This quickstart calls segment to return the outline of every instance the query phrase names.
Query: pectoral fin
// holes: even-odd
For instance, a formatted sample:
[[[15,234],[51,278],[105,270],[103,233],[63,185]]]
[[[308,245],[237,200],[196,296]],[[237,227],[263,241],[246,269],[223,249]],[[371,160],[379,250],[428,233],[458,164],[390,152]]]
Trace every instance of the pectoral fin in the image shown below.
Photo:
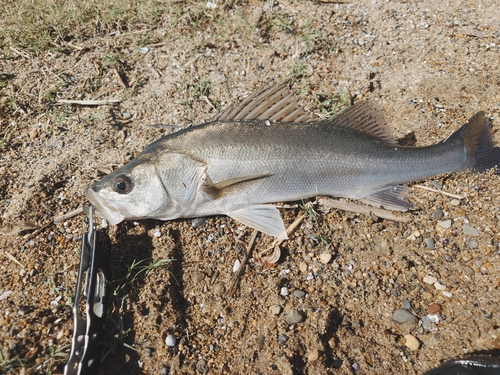
[[[282,239],[288,239],[285,227],[278,209],[271,205],[253,205],[238,209],[227,214],[227,215],[243,224],[267,234]]]
[[[391,186],[367,197],[360,199],[362,202],[373,205],[373,206],[382,207],[388,210],[401,211],[406,211],[410,209],[415,209],[416,207],[406,199],[406,195],[408,190],[408,187],[401,185],[394,185],[396,186]]]
[[[206,193],[210,195],[213,199],[217,199],[235,189],[249,188],[249,184],[255,183],[259,180],[270,176],[273,174],[265,173],[263,174],[248,176],[238,177],[216,183],[212,182],[209,177],[206,178],[204,189]]]

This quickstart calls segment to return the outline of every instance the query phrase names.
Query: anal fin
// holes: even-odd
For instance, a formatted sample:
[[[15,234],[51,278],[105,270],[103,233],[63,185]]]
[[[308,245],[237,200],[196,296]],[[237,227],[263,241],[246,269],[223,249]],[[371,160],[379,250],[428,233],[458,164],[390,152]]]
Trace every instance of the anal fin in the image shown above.
[[[396,185],[394,186],[390,186],[367,197],[360,199],[363,202],[369,204],[373,206],[381,207],[388,210],[401,211],[406,211],[412,209],[417,208],[405,198],[409,187],[402,185]]]
[[[253,205],[238,209],[234,211],[227,213],[228,216],[238,221],[247,226],[260,231],[266,234],[277,237],[281,239],[288,239],[288,238],[284,224],[278,209],[271,205]]]

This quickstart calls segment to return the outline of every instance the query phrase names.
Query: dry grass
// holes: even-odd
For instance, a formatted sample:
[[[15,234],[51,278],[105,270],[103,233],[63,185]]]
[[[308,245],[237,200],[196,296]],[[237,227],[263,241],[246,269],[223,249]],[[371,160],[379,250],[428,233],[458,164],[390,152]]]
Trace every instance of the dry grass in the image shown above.
[[[130,32],[153,28],[165,21],[165,15],[182,13],[181,2],[150,0],[108,0],[104,1],[92,0],[44,0],[40,1],[28,0],[0,0],[0,8],[2,12],[0,19],[0,48],[10,47],[26,49],[36,52],[52,48],[58,48],[64,43],[76,42],[91,37],[117,32]]]

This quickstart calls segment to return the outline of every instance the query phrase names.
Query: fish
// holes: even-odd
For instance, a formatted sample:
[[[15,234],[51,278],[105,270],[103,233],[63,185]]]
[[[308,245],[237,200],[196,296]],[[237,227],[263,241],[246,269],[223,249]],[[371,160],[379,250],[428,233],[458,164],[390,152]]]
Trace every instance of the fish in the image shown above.
[[[247,226],[276,237],[286,239],[287,233],[279,211],[272,203],[296,201],[320,195],[356,199],[368,204],[391,210],[405,211],[416,207],[407,200],[408,183],[423,180],[438,174],[469,170],[483,172],[500,164],[500,148],[494,146],[491,134],[491,120],[481,111],[472,116],[465,124],[447,138],[433,145],[421,147],[405,147],[398,145],[383,114],[372,101],[364,101],[356,103],[338,115],[327,120],[317,120],[300,106],[286,83],[261,89],[239,104],[235,104],[209,122],[189,127],[163,137],[150,144],[136,158],[89,187],[85,193],[88,200],[112,225],[128,220],[149,219],[168,220],[219,215],[226,215]]]

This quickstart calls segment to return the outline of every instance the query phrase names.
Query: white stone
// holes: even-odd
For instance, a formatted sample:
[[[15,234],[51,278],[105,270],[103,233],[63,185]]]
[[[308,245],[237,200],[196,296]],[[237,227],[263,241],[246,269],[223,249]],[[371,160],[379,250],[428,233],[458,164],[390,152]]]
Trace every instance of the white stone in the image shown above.
[[[324,264],[326,264],[330,262],[332,258],[332,255],[329,253],[323,253],[319,255],[319,261]]]
[[[237,272],[239,270],[241,263],[237,258],[233,266],[233,273]]]
[[[435,284],[437,282],[437,278],[429,275],[428,275],[423,278],[423,281],[428,284]]]
[[[438,282],[436,282],[435,281],[434,286],[437,290],[439,290],[443,291],[447,289],[446,287]]]
[[[170,334],[171,335],[167,335],[165,342],[167,346],[172,347],[176,345],[176,338],[175,336]]]

